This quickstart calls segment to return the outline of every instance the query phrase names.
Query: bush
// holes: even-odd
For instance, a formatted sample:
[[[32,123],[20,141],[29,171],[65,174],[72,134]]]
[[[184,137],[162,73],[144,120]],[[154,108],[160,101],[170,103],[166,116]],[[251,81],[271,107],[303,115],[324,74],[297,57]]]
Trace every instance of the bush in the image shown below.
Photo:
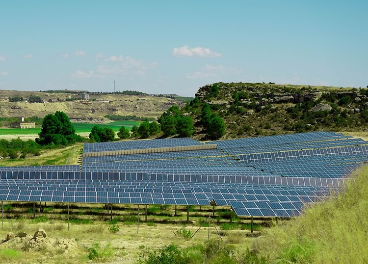
[[[93,126],[90,134],[89,135],[89,139],[90,137],[91,141],[100,142],[104,142],[113,141],[115,137],[115,132],[110,128],[101,128],[100,126],[96,125],[94,126]]]
[[[118,225],[114,224],[113,224],[107,229],[112,233],[116,233],[120,231],[120,229]]]
[[[186,229],[181,228],[175,231],[174,232],[175,236],[183,237],[183,238],[187,240],[191,238],[192,238],[193,234],[190,230],[186,230]]]
[[[129,138],[130,134],[129,130],[123,126],[119,129],[119,132],[117,134],[120,139],[124,139]]]
[[[188,258],[184,257],[183,254],[176,245],[171,244],[160,250],[152,252],[148,252],[148,255],[142,254],[141,255],[139,260],[138,263],[143,264],[181,264],[190,263]]]
[[[100,246],[99,243],[95,243],[90,249],[89,247],[88,259],[100,261],[105,260],[109,258],[113,255],[114,251],[112,248],[110,243],[103,247]]]

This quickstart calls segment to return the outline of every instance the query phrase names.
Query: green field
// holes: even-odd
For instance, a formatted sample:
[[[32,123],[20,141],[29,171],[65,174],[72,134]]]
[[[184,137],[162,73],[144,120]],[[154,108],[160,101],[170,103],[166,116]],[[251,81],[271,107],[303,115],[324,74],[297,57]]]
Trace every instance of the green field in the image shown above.
[[[140,122],[136,121],[128,121],[124,120],[122,121],[117,121],[106,124],[98,124],[99,126],[103,128],[107,127],[112,128],[115,132],[117,131],[123,126],[127,127],[129,130],[132,126],[136,125],[139,126]],[[97,124],[81,123],[72,123],[76,131],[76,133],[89,132],[90,132],[93,126]]]
[[[0,136],[3,135],[19,135],[36,134],[40,133],[40,128],[23,129],[15,128],[0,128]],[[98,124],[99,126],[103,128],[107,127],[112,128],[116,133],[120,128],[122,126],[126,126],[129,130],[132,126],[137,125],[137,126],[141,123],[137,121],[127,121],[123,120],[125,121],[119,121],[113,122],[106,124]],[[83,123],[72,123],[77,133],[90,132],[92,128],[92,127],[97,124]]]

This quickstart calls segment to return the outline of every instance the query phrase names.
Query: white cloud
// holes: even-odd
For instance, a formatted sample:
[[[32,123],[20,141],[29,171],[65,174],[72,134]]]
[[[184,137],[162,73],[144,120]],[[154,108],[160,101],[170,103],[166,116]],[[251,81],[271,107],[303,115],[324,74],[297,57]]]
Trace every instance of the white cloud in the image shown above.
[[[123,61],[124,59],[122,55],[118,56],[112,56],[105,60],[106,61],[110,61],[114,62],[119,61]]]
[[[188,46],[181,46],[183,47],[175,48],[173,50],[173,56],[184,57],[220,57],[223,55],[222,54],[214,52],[207,48],[199,47],[191,48]]]
[[[0,76],[7,76],[8,74],[9,73],[5,71],[1,71],[3,72],[0,72]]]
[[[109,63],[103,65],[99,65],[97,71],[102,74],[109,75],[113,74],[126,75],[133,75],[139,76],[144,75],[146,71],[150,68],[154,68],[155,67],[157,63],[152,63],[148,65],[143,61],[142,60],[138,60],[128,56],[124,58],[121,54],[120,56],[112,56],[105,60],[105,61]],[[112,65],[111,62],[114,62]],[[118,63],[114,63],[116,62],[120,62]]]
[[[78,56],[83,56],[87,54],[84,52],[85,51],[79,50],[75,52],[75,55]]]
[[[72,78],[77,79],[102,78],[106,77],[108,75],[131,76],[129,77],[139,76],[143,76],[148,70],[156,67],[158,63],[157,62],[149,63],[127,56],[125,57],[121,55],[117,56],[111,56],[105,59],[102,64],[98,65],[96,70],[92,71],[86,71],[78,70],[72,74]],[[103,54],[96,54],[96,60],[104,58]]]
[[[64,58],[68,58],[71,56],[67,53],[65,53],[60,55]]]
[[[32,59],[33,57],[33,55],[31,54],[28,54],[24,55],[24,58],[28,59]]]
[[[93,71],[89,71],[85,72],[80,70],[77,70],[76,72],[72,74],[72,78],[75,79],[86,79],[102,77],[102,76],[97,74]]]
[[[6,59],[6,57],[0,54],[0,61],[5,61]]]

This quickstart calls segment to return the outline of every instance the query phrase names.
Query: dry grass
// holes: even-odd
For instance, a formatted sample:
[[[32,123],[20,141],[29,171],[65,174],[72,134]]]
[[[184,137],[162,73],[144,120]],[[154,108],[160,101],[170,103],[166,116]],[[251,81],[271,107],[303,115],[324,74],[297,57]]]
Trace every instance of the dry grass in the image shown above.
[[[5,159],[0,160],[0,166],[22,166],[45,165],[77,165],[80,152],[83,148],[83,143],[77,143],[77,144],[63,148],[59,149],[43,150],[40,156],[31,156],[24,159],[11,160]]]
[[[37,263],[38,260],[44,258],[44,263],[88,263],[88,249],[97,243],[103,248],[110,243],[112,248],[113,254],[107,261],[113,263],[134,263],[143,249],[159,249],[167,245],[172,243],[184,248],[203,243],[208,240],[208,227],[203,227],[197,232],[193,238],[187,239],[174,235],[178,228],[184,228],[194,233],[200,227],[192,225],[185,226],[172,224],[156,224],[153,226],[150,224],[142,223],[138,226],[136,223],[131,225],[124,225],[120,222],[116,223],[120,228],[119,232],[115,233],[108,232],[109,222],[103,221],[95,221],[91,224],[70,224],[70,231],[67,230],[67,222],[54,220],[40,223],[36,223],[30,219],[4,219],[4,228],[0,230],[0,238],[5,238],[7,233],[10,231],[17,233],[17,228],[21,227],[22,231],[32,235],[39,228],[44,229],[50,238],[62,238],[75,240],[79,246],[77,249],[66,253],[60,252],[53,252],[54,256],[47,249],[39,252],[24,252],[17,249],[26,259],[21,260],[17,257],[8,259],[6,263]],[[245,233],[250,231],[238,230],[229,235],[222,238],[240,248],[249,243],[245,237]],[[219,237],[215,228],[211,226],[210,231],[210,239],[220,238]],[[4,249],[4,244],[0,245],[0,250]]]
[[[253,246],[262,256],[268,256],[271,262],[286,263],[368,263],[368,185],[368,167],[366,166],[358,170],[353,176],[353,180],[349,181],[344,192],[338,195],[334,195],[327,201],[316,205],[306,210],[304,214],[292,221],[267,230],[267,235],[257,240]]]

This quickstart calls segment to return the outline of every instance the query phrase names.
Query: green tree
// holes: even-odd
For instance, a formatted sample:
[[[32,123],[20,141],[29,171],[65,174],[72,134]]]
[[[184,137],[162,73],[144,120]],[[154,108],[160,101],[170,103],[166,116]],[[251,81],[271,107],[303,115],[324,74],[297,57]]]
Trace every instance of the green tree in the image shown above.
[[[103,131],[103,135],[102,133],[103,137],[102,135],[101,140],[103,142],[113,141],[115,138],[115,131],[114,133],[113,129],[109,128],[104,128]]]
[[[110,128],[101,128],[100,126],[96,125],[94,126],[93,126],[90,134],[89,135],[89,139],[90,137],[91,141],[100,142],[104,142],[113,141],[115,137],[115,132]]]
[[[36,139],[36,142],[41,145],[47,145],[53,143],[57,145],[66,145],[70,143],[74,143],[76,137],[75,130],[70,121],[68,117],[65,113],[57,111],[55,115],[51,114],[46,115],[43,121],[41,131],[39,134],[39,138]]]
[[[210,121],[211,115],[211,109],[209,104],[207,103],[205,103],[202,108],[201,115],[201,121],[205,129],[208,127]]]
[[[177,133],[178,133],[180,137],[191,137],[194,131],[193,126],[193,121],[191,117],[187,116],[183,116],[179,118],[177,122]]]
[[[207,135],[212,139],[218,139],[222,137],[225,133],[225,124],[221,117],[217,114],[213,114],[211,117],[207,131]]]
[[[161,120],[161,129],[163,132],[165,136],[175,135],[176,134],[176,130],[177,120],[174,116],[169,115],[165,117],[162,117]]]
[[[38,96],[32,95],[31,95],[28,100],[28,102],[33,103],[42,103],[42,98]]]
[[[240,104],[239,103],[239,95],[237,91],[235,91],[233,95],[234,103],[236,105]]]
[[[134,137],[139,137],[138,128],[136,125],[134,125],[131,130],[132,134],[131,136]]]
[[[149,123],[149,129],[150,135],[154,135],[158,134],[161,130],[159,124],[155,121],[153,121]]]
[[[119,132],[117,134],[120,139],[124,139],[129,138],[130,134],[129,130],[123,126],[119,129]]]
[[[219,92],[219,88],[217,84],[215,84],[217,83],[213,84],[210,91],[210,95],[213,97],[217,97]]]
[[[138,129],[138,131],[139,135],[143,138],[148,138],[150,135],[150,125],[148,121],[145,121],[141,123]]]

